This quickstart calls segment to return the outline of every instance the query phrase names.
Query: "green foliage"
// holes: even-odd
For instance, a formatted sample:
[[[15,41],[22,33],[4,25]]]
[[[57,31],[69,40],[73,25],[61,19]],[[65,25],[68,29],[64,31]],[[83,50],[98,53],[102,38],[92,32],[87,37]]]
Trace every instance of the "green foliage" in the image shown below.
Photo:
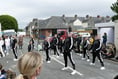
[[[112,11],[116,13],[117,15],[118,13],[118,0],[114,3],[113,3],[111,7]]]
[[[0,22],[2,26],[2,28],[1,26],[2,30],[13,29],[16,31],[18,31],[18,25],[17,20],[13,17],[9,15],[0,15]]]
[[[118,15],[114,15],[113,17],[112,15],[112,21],[118,20]]]

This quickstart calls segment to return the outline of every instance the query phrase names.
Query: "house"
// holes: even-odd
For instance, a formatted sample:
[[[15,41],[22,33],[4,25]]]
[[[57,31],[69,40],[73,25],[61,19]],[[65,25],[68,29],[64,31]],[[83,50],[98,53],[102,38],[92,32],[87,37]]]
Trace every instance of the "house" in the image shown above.
[[[60,16],[53,16],[47,19],[43,20],[33,19],[33,21],[29,23],[29,25],[27,27],[27,32],[30,32],[27,34],[31,34],[29,35],[33,34],[35,36],[33,37],[44,38],[47,36],[52,36],[57,33],[57,30],[60,29],[66,29],[68,32],[73,31],[77,31],[79,29],[89,29],[87,28],[91,29],[95,29],[95,23],[108,22],[110,21],[110,18],[108,17],[102,17],[98,16],[96,17],[92,17],[88,15],[85,17],[79,17],[76,15],[73,17],[67,17],[64,15]]]

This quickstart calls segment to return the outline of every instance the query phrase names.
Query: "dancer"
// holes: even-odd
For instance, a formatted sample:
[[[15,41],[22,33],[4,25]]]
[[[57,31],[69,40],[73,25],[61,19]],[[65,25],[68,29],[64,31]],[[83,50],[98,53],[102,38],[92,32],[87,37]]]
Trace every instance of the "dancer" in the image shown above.
[[[71,50],[72,50],[73,45],[73,41],[72,34],[69,34],[69,37],[65,39],[64,44],[64,54],[63,52],[64,56],[65,67],[61,69],[64,70],[68,69],[67,65],[68,61],[67,63],[67,58],[68,56],[73,67],[73,71],[72,71],[71,75],[74,75],[76,73],[75,66],[75,62],[73,61],[72,54]]]

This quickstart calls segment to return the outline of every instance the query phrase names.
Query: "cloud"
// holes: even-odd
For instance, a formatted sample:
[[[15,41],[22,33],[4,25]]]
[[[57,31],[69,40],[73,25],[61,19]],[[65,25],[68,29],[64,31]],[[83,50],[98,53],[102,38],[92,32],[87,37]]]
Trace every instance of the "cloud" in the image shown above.
[[[79,16],[86,16],[88,14],[92,16],[96,16],[99,15],[104,16],[108,15],[111,16],[115,14],[111,11],[110,6],[117,0],[21,0],[23,1],[19,0],[3,0],[1,1],[0,2],[0,15],[3,14],[8,14],[15,17],[18,21],[19,25],[20,28],[24,28],[33,18],[37,18],[41,19],[42,18],[46,18],[52,16],[60,16],[64,14],[67,16],[74,16],[76,14]]]

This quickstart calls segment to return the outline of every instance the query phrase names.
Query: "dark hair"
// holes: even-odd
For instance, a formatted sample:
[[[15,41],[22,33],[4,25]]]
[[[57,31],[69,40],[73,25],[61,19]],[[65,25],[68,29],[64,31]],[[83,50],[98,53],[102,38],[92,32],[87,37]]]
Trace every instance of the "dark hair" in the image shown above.
[[[118,79],[118,75],[117,74],[114,78],[114,79]]]

